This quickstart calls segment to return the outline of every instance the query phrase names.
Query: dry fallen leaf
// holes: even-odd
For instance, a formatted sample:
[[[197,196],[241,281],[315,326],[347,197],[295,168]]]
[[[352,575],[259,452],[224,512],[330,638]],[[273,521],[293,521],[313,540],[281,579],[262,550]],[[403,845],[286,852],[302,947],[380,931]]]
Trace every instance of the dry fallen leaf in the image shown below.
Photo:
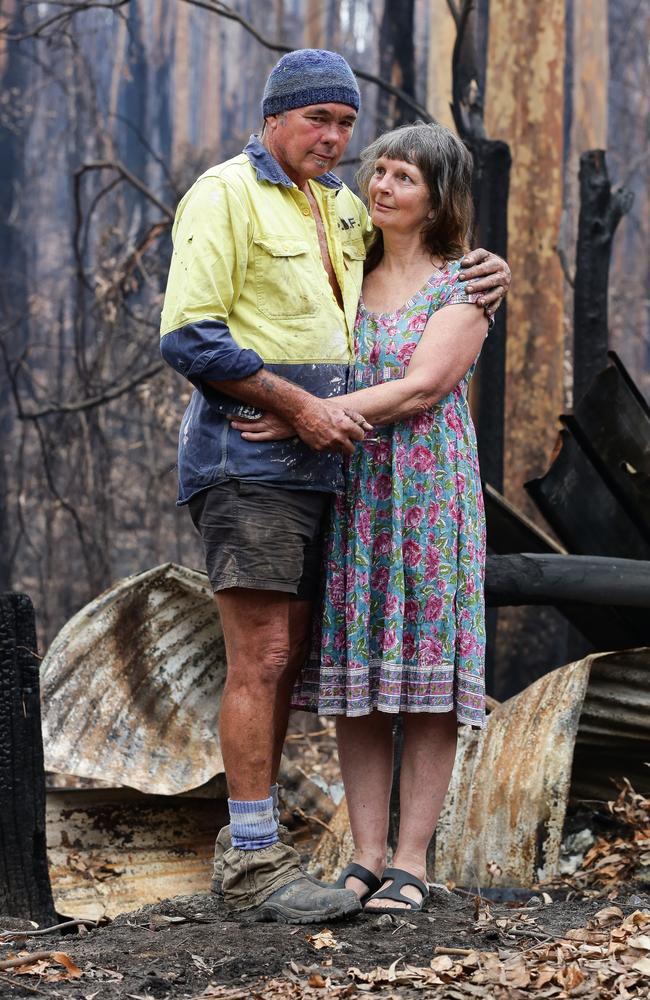
[[[640,936],[633,937],[628,940],[628,946],[634,948],[650,951],[650,935],[638,935]]]
[[[314,935],[307,936],[307,940],[315,949],[320,950],[324,948],[338,948],[339,946],[338,942],[329,928],[324,928],[323,930]]]

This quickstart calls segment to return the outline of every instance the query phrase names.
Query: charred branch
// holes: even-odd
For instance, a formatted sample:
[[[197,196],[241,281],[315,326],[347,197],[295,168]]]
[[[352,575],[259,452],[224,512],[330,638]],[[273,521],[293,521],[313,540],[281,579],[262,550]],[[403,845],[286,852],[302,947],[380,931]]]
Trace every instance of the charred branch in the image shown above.
[[[607,607],[650,608],[650,561],[592,556],[576,556],[540,553],[521,553],[505,555],[488,555],[486,571],[486,603],[491,606],[589,604]],[[650,618],[647,630],[650,634]]]
[[[633,193],[623,188],[612,192],[604,150],[592,150],[581,154],[579,175],[580,199],[574,294],[574,369],[573,384],[574,402],[579,401],[594,378],[607,361],[608,339],[608,279],[613,237],[621,218],[630,210],[633,200]]]
[[[448,0],[448,6],[456,23],[457,33],[452,56],[452,112],[459,135],[466,141],[486,139],[483,118],[483,97],[479,81],[478,63],[475,40],[475,0],[462,0],[460,9],[453,0]]]

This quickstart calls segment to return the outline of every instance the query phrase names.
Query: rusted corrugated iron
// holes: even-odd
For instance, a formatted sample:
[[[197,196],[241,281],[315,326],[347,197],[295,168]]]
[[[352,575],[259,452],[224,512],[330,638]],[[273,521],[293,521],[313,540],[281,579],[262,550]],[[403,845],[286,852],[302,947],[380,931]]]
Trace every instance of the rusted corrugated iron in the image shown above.
[[[461,726],[456,764],[436,834],[434,879],[439,882],[451,881],[463,886],[529,886],[544,877],[557,874],[566,812],[570,800],[586,797],[607,800],[614,790],[611,779],[627,776],[642,791],[649,787],[650,774],[644,765],[650,744],[650,648],[592,655],[552,671],[490,713],[486,729],[481,732]],[[342,802],[315,854],[312,869],[330,878],[352,858],[346,804]]]
[[[41,681],[45,762],[46,770],[95,778],[151,793],[172,795],[201,785],[223,770],[216,723],[225,672],[225,656],[221,627],[206,575],[169,563],[121,581],[82,609],[60,631],[43,661]]]
[[[613,790],[611,779],[625,776],[644,784],[644,761],[650,745],[650,649],[597,654],[553,671],[493,711],[484,734],[462,729],[458,759],[437,832],[435,878],[465,885],[481,885],[524,886],[557,872],[564,820],[569,799],[583,797],[610,798]],[[494,862],[502,873],[489,876],[487,866]]]
[[[484,733],[463,728],[460,733],[457,761],[437,830],[434,876],[436,881],[453,881],[461,885],[530,885],[543,874],[553,874],[558,863],[568,799],[574,747],[580,714],[589,678],[589,662],[583,660],[547,674],[518,695],[501,705],[492,713]]]
[[[57,913],[76,918],[97,919],[135,910],[148,903],[175,896],[207,891],[211,874],[215,832],[226,819],[225,799],[218,803],[212,798],[148,796],[128,789],[51,790],[47,799],[48,858]]]

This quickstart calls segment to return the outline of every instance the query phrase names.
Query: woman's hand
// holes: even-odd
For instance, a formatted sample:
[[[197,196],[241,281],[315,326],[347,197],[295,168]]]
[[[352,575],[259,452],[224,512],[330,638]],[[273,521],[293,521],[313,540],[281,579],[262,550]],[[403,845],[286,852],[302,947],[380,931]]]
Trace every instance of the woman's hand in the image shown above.
[[[462,260],[462,278],[470,283],[465,288],[469,294],[478,293],[477,304],[483,307],[487,315],[491,318],[501,304],[508,292],[511,280],[511,273],[507,262],[495,254],[480,248],[465,255]]]
[[[252,421],[240,418],[231,419],[231,426],[240,432],[243,439],[253,442],[280,440],[295,437],[296,432],[292,424],[277,415],[267,411],[259,418]]]

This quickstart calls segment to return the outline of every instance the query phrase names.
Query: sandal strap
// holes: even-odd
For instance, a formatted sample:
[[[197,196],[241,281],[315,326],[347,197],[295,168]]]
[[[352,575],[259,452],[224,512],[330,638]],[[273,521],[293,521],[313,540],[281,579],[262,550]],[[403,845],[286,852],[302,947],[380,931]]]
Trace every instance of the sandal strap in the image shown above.
[[[417,877],[404,870],[395,868],[386,868],[382,875],[381,883],[391,880],[391,885],[372,894],[372,901],[385,899],[404,903],[411,909],[415,908],[419,909],[429,894],[428,886]],[[422,899],[419,903],[404,895],[401,891],[405,886],[413,886],[421,893]],[[378,908],[377,912],[383,912],[383,908]]]
[[[340,888],[345,888],[345,883],[349,877],[356,877],[366,885],[370,894],[371,894],[381,887],[382,880],[376,876],[373,872],[363,866],[353,862],[343,869],[333,887]]]

